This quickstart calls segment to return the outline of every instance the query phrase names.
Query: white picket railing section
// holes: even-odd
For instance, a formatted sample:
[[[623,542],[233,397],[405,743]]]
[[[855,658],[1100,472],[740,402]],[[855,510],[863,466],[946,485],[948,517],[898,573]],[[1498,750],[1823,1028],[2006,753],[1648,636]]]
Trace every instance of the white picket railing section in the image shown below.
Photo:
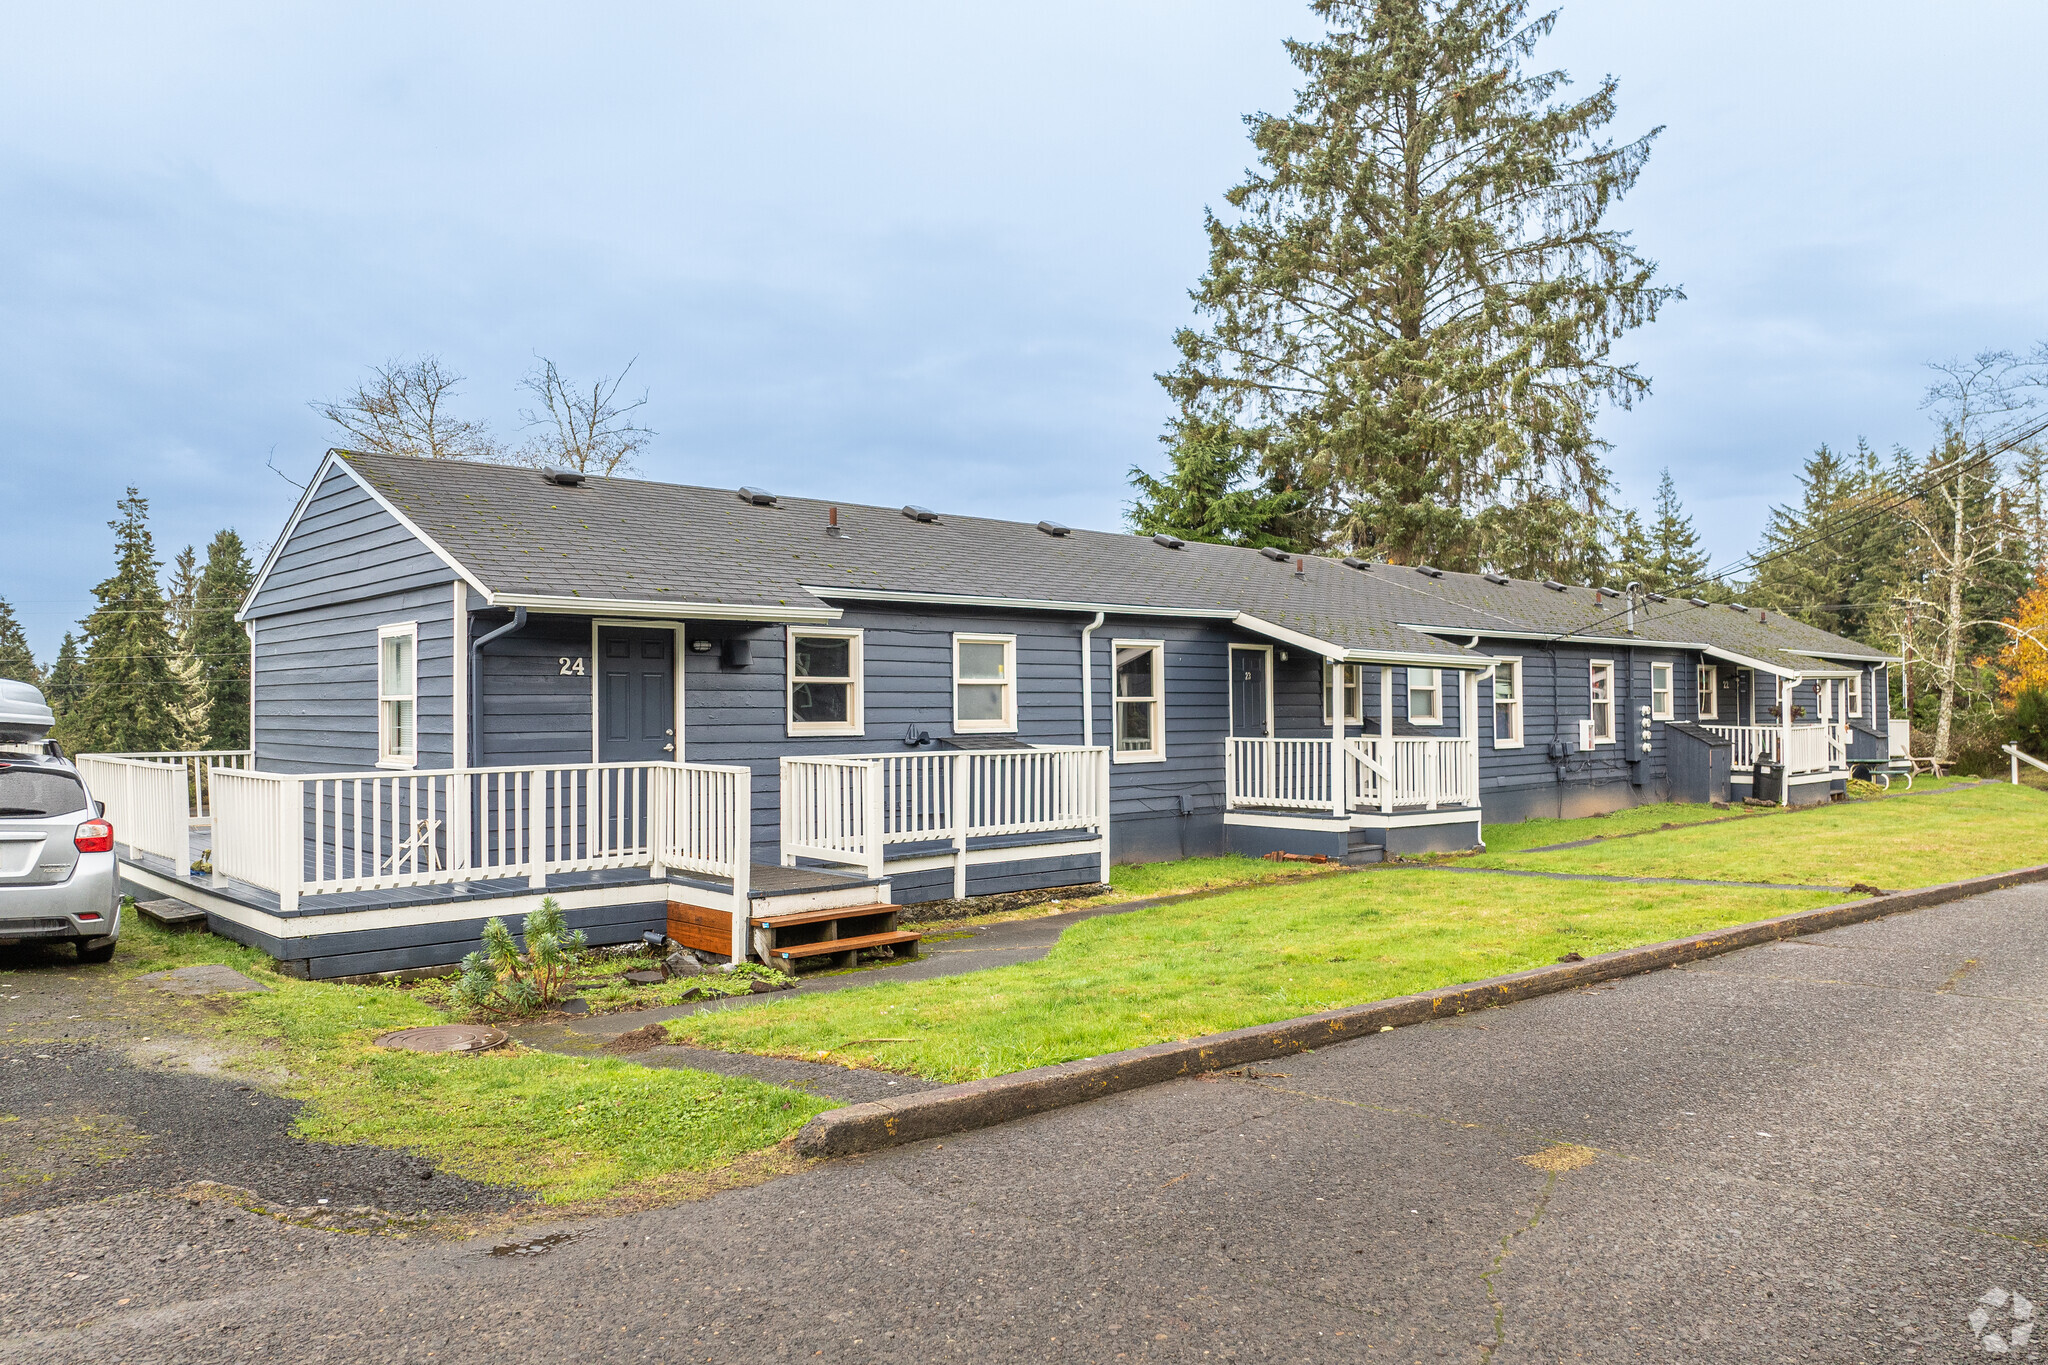
[[[1398,808],[1476,805],[1477,740],[1467,738],[1399,737],[1368,736],[1345,739],[1342,753],[1343,809],[1391,811]],[[1228,742],[1228,799],[1232,807],[1334,811],[1332,739],[1232,737]]]
[[[211,818],[210,772],[216,768],[245,769],[250,766],[252,756],[249,750],[200,750],[196,751],[142,751],[97,755],[92,757],[124,759],[174,766],[183,769],[187,783],[189,820],[203,823]]]
[[[751,861],[751,775],[747,769],[688,764],[589,764],[564,766],[373,773],[285,775],[219,768],[211,773],[216,874],[277,892],[288,908],[307,895],[440,884],[477,879],[520,877],[539,890],[549,874],[645,866],[658,877],[670,867],[733,880],[736,903],[744,905]]]
[[[186,771],[183,767],[129,756],[90,754],[77,756],[75,761],[93,798],[105,805],[105,816],[114,827],[116,841],[128,845],[131,850],[160,855],[181,869],[190,855],[189,840],[190,815]]]
[[[1758,763],[1783,763],[1789,775],[1833,771],[1846,766],[1846,733],[1841,725],[1795,725],[1790,728],[1788,754],[1786,728],[1779,726],[1707,725],[1707,729],[1732,741],[1731,767],[1738,775]]]
[[[870,876],[881,876],[889,844],[947,843],[963,856],[968,839],[1069,830],[1095,831],[1107,839],[1109,752],[1105,748],[1063,747],[1020,750],[939,752],[850,757],[801,756],[781,758],[781,859],[788,866],[803,858],[864,868]],[[956,860],[956,887],[961,884],[965,861]],[[1017,856],[1032,856],[1028,845]]]

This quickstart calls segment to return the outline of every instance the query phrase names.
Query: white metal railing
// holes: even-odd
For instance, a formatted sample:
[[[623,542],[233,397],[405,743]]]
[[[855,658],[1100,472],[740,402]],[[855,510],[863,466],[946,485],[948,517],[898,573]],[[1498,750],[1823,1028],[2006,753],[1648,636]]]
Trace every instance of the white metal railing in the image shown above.
[[[177,766],[131,756],[85,754],[74,759],[94,800],[104,803],[106,818],[114,825],[116,841],[127,844],[132,851],[159,854],[181,868],[190,855],[189,832],[191,821],[185,769]]]
[[[1107,837],[1109,752],[1105,748],[1061,747],[1011,750],[916,753],[850,757],[800,756],[780,759],[781,859],[788,866],[801,857],[860,867],[880,877],[888,844],[948,842],[963,856],[968,839],[1067,830],[1094,830]]]
[[[182,768],[186,779],[189,820],[203,823],[211,818],[210,771],[220,768],[241,770],[251,766],[251,750],[192,750],[188,751],[141,751],[99,755],[93,757],[126,759]]]
[[[1348,811],[1469,805],[1477,802],[1477,741],[1469,738],[1363,736],[1345,739],[1338,768],[1332,770],[1332,739],[1233,737],[1228,741],[1227,792],[1230,806],[1334,811],[1339,807],[1332,790],[1333,770],[1342,782],[1342,808]]]
[[[523,877],[531,888],[543,888],[550,873],[641,867],[658,877],[671,867],[733,880],[736,904],[744,906],[751,862],[751,774],[746,768],[646,763],[394,772],[287,775],[221,768],[213,773],[215,873],[277,892],[288,909],[305,895],[440,884],[476,879]]]

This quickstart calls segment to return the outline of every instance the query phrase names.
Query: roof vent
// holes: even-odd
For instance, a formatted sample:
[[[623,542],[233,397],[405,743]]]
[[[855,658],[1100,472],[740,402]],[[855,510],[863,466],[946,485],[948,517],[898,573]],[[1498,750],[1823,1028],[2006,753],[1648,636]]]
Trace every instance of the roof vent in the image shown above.
[[[1662,604],[1668,601],[1667,596],[1663,594],[1654,592],[1646,593],[1647,598],[1650,602]]]
[[[551,468],[544,471],[543,478],[551,484],[563,487],[582,487],[588,478],[583,472],[561,468]]]
[[[1433,578],[1442,578],[1444,571],[1440,569],[1425,565],[1419,565],[1414,568],[1417,573]]]
[[[1283,549],[1271,546],[1267,546],[1259,548],[1259,553],[1270,560],[1284,563],[1290,558],[1289,554]]]
[[[1738,603],[1727,603],[1728,608],[1746,614],[1748,610],[1745,605]]]
[[[1166,548],[1177,550],[1184,548],[1186,542],[1180,538],[1164,533],[1159,533],[1150,537],[1154,543]]]
[[[1346,556],[1341,562],[1347,567],[1357,570],[1363,571],[1371,568],[1371,562],[1355,556]]]
[[[1484,574],[1485,580],[1497,586],[1503,586],[1508,584],[1512,581],[1509,576],[1493,573]]]
[[[1047,520],[1042,520],[1037,524],[1037,528],[1047,535],[1055,537],[1065,537],[1071,534],[1071,528],[1063,524]]]
[[[1544,580],[1541,586],[1556,592],[1564,593],[1567,589],[1567,585],[1561,582],[1554,580]]]
[[[1703,598],[1695,596],[1685,599],[1691,604],[1700,608],[1704,608],[1710,605],[1709,601]]]
[[[738,491],[738,496],[752,505],[770,507],[778,505],[776,496],[763,489],[744,485]]]
[[[939,519],[938,514],[929,509],[914,505],[907,505],[902,508],[902,515],[916,522],[923,523],[936,523]]]

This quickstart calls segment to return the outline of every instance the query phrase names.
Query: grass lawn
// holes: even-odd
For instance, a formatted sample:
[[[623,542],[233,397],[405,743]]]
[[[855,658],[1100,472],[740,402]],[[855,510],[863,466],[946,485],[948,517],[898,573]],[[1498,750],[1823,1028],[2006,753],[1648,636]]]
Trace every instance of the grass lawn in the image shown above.
[[[1569,950],[1587,955],[1780,914],[1830,901],[1828,894],[1565,883],[1389,868],[1292,885],[1276,884],[1084,922],[1068,929],[1046,959],[952,978],[883,984],[821,996],[770,997],[746,1007],[695,1014],[668,1024],[672,1037],[701,1045],[886,1068],[946,1082],[971,1079],[1306,1014],[1550,963]]]
[[[370,1039],[391,1029],[447,1022],[449,1017],[414,990],[300,981],[277,974],[268,956],[209,934],[168,934],[137,914],[126,915],[113,973],[118,977],[203,962],[224,962],[271,988],[269,993],[231,996],[225,1015],[199,1001],[180,1001],[192,1032],[219,1034],[288,1070],[287,1093],[306,1102],[297,1130],[311,1140],[415,1148],[448,1170],[474,1178],[523,1185],[550,1202],[579,1201],[623,1192],[630,1186],[712,1169],[780,1140],[833,1102],[754,1081],[691,1071],[649,1068],[607,1057],[571,1058],[514,1047],[472,1057],[431,1056],[375,1049]]]
[[[1469,860],[1467,865],[1636,876],[1659,876],[1842,885],[1863,882],[1890,890],[1923,886],[2048,862],[2048,793],[2002,784],[1931,795],[1845,803],[1818,810],[1792,811],[1695,829],[1682,829],[1585,848],[1545,853],[1498,852],[1489,832],[1489,852]],[[1604,826],[1622,818],[1590,822]]]

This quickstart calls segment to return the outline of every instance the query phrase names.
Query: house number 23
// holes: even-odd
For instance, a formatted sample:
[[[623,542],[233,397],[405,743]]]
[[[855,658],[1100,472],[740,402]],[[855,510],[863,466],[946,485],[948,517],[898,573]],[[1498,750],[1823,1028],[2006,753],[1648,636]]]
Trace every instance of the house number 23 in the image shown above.
[[[583,657],[559,657],[559,675],[585,676],[585,662]]]

